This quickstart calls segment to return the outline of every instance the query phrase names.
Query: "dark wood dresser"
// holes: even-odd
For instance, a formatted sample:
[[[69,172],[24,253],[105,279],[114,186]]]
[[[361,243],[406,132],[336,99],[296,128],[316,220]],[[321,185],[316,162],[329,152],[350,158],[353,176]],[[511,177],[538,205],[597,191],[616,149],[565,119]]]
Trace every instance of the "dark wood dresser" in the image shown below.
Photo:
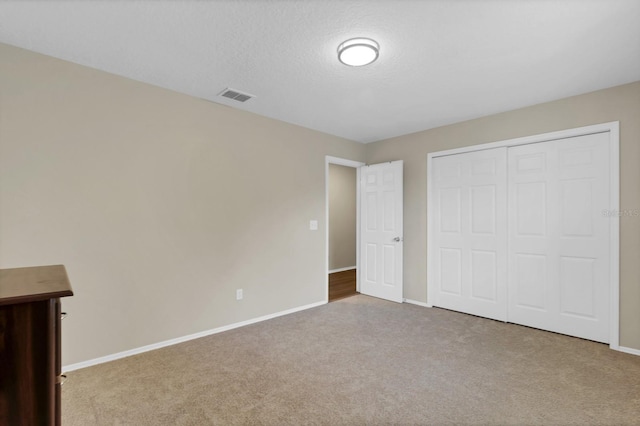
[[[61,317],[60,297],[73,295],[64,265],[55,265],[9,269],[0,269],[0,425],[60,425],[61,419],[60,405],[61,367]]]

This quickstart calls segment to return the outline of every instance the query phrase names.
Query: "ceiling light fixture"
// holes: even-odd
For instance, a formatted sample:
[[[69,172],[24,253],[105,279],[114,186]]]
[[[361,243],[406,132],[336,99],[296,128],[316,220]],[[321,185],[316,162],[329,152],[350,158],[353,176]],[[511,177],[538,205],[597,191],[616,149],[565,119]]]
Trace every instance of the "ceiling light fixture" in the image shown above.
[[[338,59],[346,65],[357,67],[367,65],[375,61],[379,55],[379,46],[377,42],[371,39],[365,38],[354,38],[346,41],[339,45],[338,50]]]

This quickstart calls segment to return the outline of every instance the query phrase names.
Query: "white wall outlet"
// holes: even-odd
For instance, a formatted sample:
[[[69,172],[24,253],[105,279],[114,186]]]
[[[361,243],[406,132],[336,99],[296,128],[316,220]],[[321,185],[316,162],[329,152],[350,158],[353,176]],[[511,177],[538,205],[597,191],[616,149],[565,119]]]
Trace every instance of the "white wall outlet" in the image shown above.
[[[318,230],[318,221],[316,220],[310,220],[309,225],[309,229],[312,230]]]
[[[243,289],[237,289],[236,292],[236,300],[242,300],[243,298]]]

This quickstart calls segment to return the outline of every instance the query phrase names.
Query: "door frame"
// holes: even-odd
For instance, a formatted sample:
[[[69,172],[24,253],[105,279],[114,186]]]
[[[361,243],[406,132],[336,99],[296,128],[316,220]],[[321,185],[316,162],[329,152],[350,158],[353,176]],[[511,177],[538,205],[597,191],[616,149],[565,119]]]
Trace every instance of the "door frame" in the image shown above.
[[[435,244],[432,232],[435,228],[432,203],[433,189],[431,184],[433,171],[432,162],[434,157],[438,157],[489,149],[544,142],[592,134],[609,132],[610,164],[610,171],[609,204],[611,212],[620,212],[620,163],[619,140],[619,121],[615,121],[588,126],[547,133],[529,136],[441,151],[428,153],[427,160],[427,306],[432,308],[436,295],[433,270],[430,266],[434,260],[433,252]],[[610,215],[610,288],[610,331],[609,348],[620,351],[619,340],[619,317],[620,299],[619,260],[619,215]]]
[[[356,168],[356,291],[360,291],[360,221],[360,168],[366,163],[327,155],[325,158],[325,276],[326,280],[325,291],[325,303],[328,303],[329,293],[329,225],[329,164],[339,165]]]

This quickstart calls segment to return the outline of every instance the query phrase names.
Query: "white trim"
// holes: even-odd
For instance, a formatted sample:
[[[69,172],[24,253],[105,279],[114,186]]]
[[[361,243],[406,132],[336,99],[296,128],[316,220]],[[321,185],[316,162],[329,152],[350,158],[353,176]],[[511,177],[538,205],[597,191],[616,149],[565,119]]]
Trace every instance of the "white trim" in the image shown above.
[[[426,264],[427,272],[427,303],[433,306],[438,304],[436,287],[430,283],[434,282],[434,277],[433,268],[430,267],[433,259],[434,239],[431,231],[435,229],[434,219],[433,204],[431,199],[431,195],[433,192],[432,183],[432,155],[428,154],[427,159],[427,260]]]
[[[356,226],[356,288],[356,292],[360,292],[360,278],[361,274],[359,272],[358,274],[360,262],[360,247],[361,243],[360,238],[360,218],[361,214],[360,185],[361,169],[364,165],[364,163],[360,163],[362,164],[356,168]]]
[[[351,267],[337,268],[339,269],[329,270],[328,272],[329,274],[341,272],[357,269],[357,266],[349,266]]]
[[[619,217],[616,215],[610,218],[610,262],[611,267],[610,274],[611,291],[610,327],[610,340],[609,344],[611,349],[620,350],[619,343],[619,317],[620,297],[619,264],[620,260]],[[620,211],[620,174],[619,139],[619,122],[609,123],[610,141],[610,209],[616,211]]]
[[[324,301],[314,303],[294,308],[236,323],[192,334],[160,342],[129,350],[85,361],[61,367],[62,371],[66,372],[80,369],[142,353],[200,338],[237,328],[275,318],[326,304]]]
[[[503,147],[510,147],[527,144],[536,143],[606,132],[610,132],[610,209],[614,211],[620,211],[620,195],[619,126],[619,121],[615,121],[588,126],[488,143],[429,153],[427,155],[427,299],[429,304],[437,306],[437,294],[433,284],[433,272],[429,266],[433,260],[433,230],[435,226],[433,222],[432,201],[432,158],[437,157]],[[619,346],[619,309],[620,305],[619,296],[619,246],[620,242],[619,229],[619,217],[612,215],[610,225],[610,264],[611,302],[609,347],[614,350],[622,350]]]
[[[517,138],[481,144],[429,153],[427,154],[428,158],[434,157],[438,157],[482,150],[504,147],[508,147],[549,141],[592,134],[608,132],[614,133],[614,128],[617,135],[619,126],[619,122],[615,121],[577,128]]]
[[[325,291],[325,301],[328,302],[328,273],[332,273],[329,269],[329,164],[333,164],[356,168],[356,266],[356,270],[359,270],[360,247],[360,231],[359,227],[360,217],[360,168],[366,163],[327,155],[325,158],[325,269],[327,273]],[[360,292],[360,274],[356,274],[356,291]]]
[[[340,165],[350,167],[357,168],[365,165],[365,163],[358,161],[341,158],[337,157],[329,156],[327,154],[326,159],[327,164],[331,163],[332,164]]]
[[[433,306],[423,302],[405,298],[402,300],[406,303],[407,303],[424,307],[430,308]]]
[[[638,356],[640,356],[640,350],[621,346],[618,346],[617,350],[621,352],[630,354]]]

